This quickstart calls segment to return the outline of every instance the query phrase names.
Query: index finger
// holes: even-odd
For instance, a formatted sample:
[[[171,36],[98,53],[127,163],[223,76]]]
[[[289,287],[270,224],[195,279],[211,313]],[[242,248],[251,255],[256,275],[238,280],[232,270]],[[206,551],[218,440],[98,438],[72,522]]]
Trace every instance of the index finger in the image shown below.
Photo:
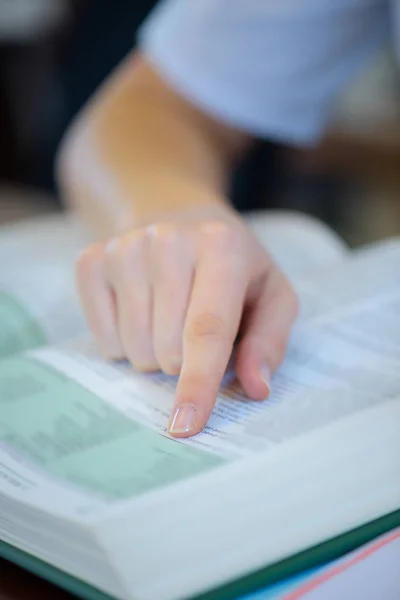
[[[240,264],[240,258],[235,261],[232,250],[217,252],[213,245],[209,245],[202,254],[196,271],[183,334],[183,362],[176,394],[176,398],[169,425],[169,433],[176,437],[189,437],[201,431],[206,424],[214,406],[240,324],[247,284],[244,267]]]

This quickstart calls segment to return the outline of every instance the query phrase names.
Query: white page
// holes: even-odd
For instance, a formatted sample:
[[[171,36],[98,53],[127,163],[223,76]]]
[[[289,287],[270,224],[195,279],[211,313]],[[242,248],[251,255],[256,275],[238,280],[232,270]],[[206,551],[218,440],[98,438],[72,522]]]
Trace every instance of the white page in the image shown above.
[[[178,442],[232,459],[271,447],[330,423],[334,420],[400,395],[400,380],[399,361],[386,359],[364,347],[357,347],[336,339],[334,335],[310,329],[308,333],[301,332],[294,335],[285,363],[273,379],[271,397],[263,402],[249,402],[234,383],[222,389],[211,417],[205,429],[197,436]],[[167,422],[173,405],[176,379],[163,375],[142,375],[133,371],[129,365],[105,365],[93,347],[85,345],[62,349],[45,349],[35,354],[42,360],[67,374],[131,418],[165,435]]]
[[[397,293],[400,270],[399,260],[400,250],[400,239],[390,239],[380,243],[365,247],[351,253],[347,260],[334,264],[328,269],[322,267],[314,270],[296,279],[296,285],[301,301],[303,318],[315,320],[319,317],[324,319],[330,316],[336,319],[340,317],[341,307],[346,311],[352,306],[359,308],[363,305],[368,306],[371,302],[373,307],[377,299],[389,298]]]
[[[293,337],[286,361],[274,379],[271,398],[265,403],[248,402],[234,384],[228,385],[222,392],[208,426],[201,434],[183,443],[230,459],[280,443],[293,436],[305,433],[347,413],[364,408],[381,396],[389,398],[400,391],[398,376],[398,362],[376,353],[376,348],[369,348],[363,343],[355,346],[326,330],[325,324],[309,326],[305,329],[300,325]],[[130,418],[156,431],[166,434],[166,424],[172,407],[176,379],[162,375],[148,376],[136,374],[126,365],[110,365],[101,360],[92,345],[78,342],[61,349],[45,349],[37,354],[40,359],[56,367],[91,391],[117,408]],[[339,290],[342,281],[347,281],[347,270],[354,279],[355,259],[346,270],[338,269],[330,280],[334,289]],[[33,235],[38,239],[37,247],[42,248],[41,252],[46,253],[48,247],[36,230]],[[380,265],[380,261],[373,257],[370,261],[381,277],[385,272]],[[397,248],[391,248],[382,255],[387,265],[387,255],[396,258]],[[347,311],[357,311],[357,304],[346,299]],[[383,316],[379,303],[383,298],[378,294],[376,310],[381,321]],[[386,302],[387,292],[383,282],[377,286]],[[11,235],[8,242],[10,246],[15,242]],[[323,280],[322,291],[328,288]],[[323,391],[324,407],[320,405]],[[362,264],[361,275],[365,271]]]
[[[233,457],[283,442],[293,436],[303,434],[349,413],[400,395],[400,309],[400,289],[397,285],[396,270],[400,268],[400,244],[387,244],[375,253],[361,253],[343,267],[332,271],[332,275],[321,275],[320,296],[321,307],[326,299],[326,308],[319,311],[314,319],[300,321],[294,331],[285,362],[273,379],[271,398],[265,402],[250,402],[245,399],[234,382],[227,386],[222,392],[208,425],[203,432],[185,443]],[[134,418],[164,433],[173,401],[176,379],[162,375],[148,376],[136,374],[126,365],[104,365],[98,362],[98,354],[91,344],[81,347],[79,342],[66,349],[41,353],[42,358],[81,382]],[[313,290],[318,291],[318,279]],[[357,298],[357,289],[361,290],[361,296]]]
[[[6,226],[0,227],[0,355],[7,355],[43,343],[54,343],[77,335],[86,329],[76,293],[74,266],[75,260],[79,252],[89,241],[89,235],[77,219],[70,216],[56,214]]]
[[[400,252],[399,246],[391,245],[372,258],[357,256],[346,269],[338,270],[330,277],[330,284],[340,298],[341,285],[345,299],[313,320],[300,322],[293,334],[285,362],[273,378],[271,398],[263,402],[250,402],[243,396],[229,373],[208,424],[202,433],[192,438],[177,442],[226,460],[233,460],[261,450],[268,449],[300,435],[304,435],[353,413],[400,396],[400,360],[397,343],[400,338],[400,311],[388,310],[400,303],[400,290],[393,286],[393,278],[390,265],[397,265]],[[92,340],[83,339],[53,348],[44,348],[30,355],[63,373],[93,395],[121,413],[128,419],[155,433],[168,437],[166,427],[173,404],[176,379],[161,374],[145,375],[137,373],[127,364],[111,364],[101,360]],[[360,302],[356,301],[355,292],[348,287],[359,272],[361,286],[366,270],[374,281],[374,290]],[[105,500],[95,495],[93,502]],[[321,292],[328,288],[324,279]],[[47,479],[43,469],[40,477]],[[51,485],[58,485],[53,477]],[[38,494],[42,496],[46,486]]]
[[[322,267],[327,268],[340,263],[349,253],[349,248],[339,236],[322,222],[310,216],[292,211],[260,211],[247,214],[245,218],[263,246],[269,251],[285,273],[293,280],[297,281],[298,278],[306,273]]]
[[[0,364],[0,384],[18,394],[33,394],[32,401],[9,414],[6,403],[0,409],[0,473],[0,491],[50,510],[55,511],[54,498],[62,498],[59,507],[62,512],[83,516],[127,496],[114,492],[108,495],[72,481],[64,481],[59,467],[47,469],[48,462],[36,459],[36,453],[55,446],[67,447],[65,455],[79,458],[80,448],[84,449],[89,438],[93,440],[92,449],[96,453],[96,463],[102,465],[113,431],[114,413],[104,416],[107,407],[121,415],[117,428],[118,437],[134,423],[141,437],[134,432],[129,448],[134,455],[150,456],[162,436],[170,445],[191,447],[196,456],[176,455],[177,479],[194,473],[194,468],[207,469],[261,450],[267,450],[294,438],[311,432],[353,413],[400,396],[400,375],[398,361],[390,361],[365,348],[350,347],[332,335],[312,330],[307,336],[300,334],[294,337],[286,362],[274,379],[271,399],[264,402],[250,402],[238,393],[233,394],[231,384],[221,393],[212,416],[205,430],[194,438],[172,442],[167,438],[166,425],[174,399],[175,379],[160,375],[141,375],[125,364],[113,365],[101,360],[91,342],[78,342],[59,348],[45,348],[31,352],[29,356],[67,376],[66,381],[76,382],[88,399],[78,400],[78,388],[70,388],[68,402],[76,400],[80,413],[71,421],[70,412],[59,389],[49,387],[48,408],[39,410],[35,394],[42,386],[34,371],[23,377],[23,368],[13,372],[7,371],[7,360]],[[86,432],[87,425],[74,425],[86,421],[82,402],[89,407],[89,401],[96,405],[93,414],[109,423],[109,432],[97,442],[95,433]],[[166,449],[161,446],[151,466],[141,459],[139,472],[129,475],[129,468],[120,477],[154,477],[149,488],[158,488],[159,463]],[[73,443],[64,425],[58,433],[58,423],[74,423]],[[186,469],[185,460],[195,460],[194,467]],[[52,425],[51,412],[59,411]],[[107,489],[108,482],[102,482],[99,490]],[[127,449],[120,454],[122,461]]]
[[[224,460],[230,460],[280,444],[299,435],[303,435],[352,413],[400,396],[399,356],[385,351],[377,343],[376,326],[381,323],[382,331],[387,332],[385,324],[390,313],[391,343],[400,327],[400,312],[394,315],[386,309],[389,297],[391,305],[395,305],[399,297],[396,288],[389,293],[391,278],[381,264],[390,265],[389,257],[395,262],[400,248],[390,246],[385,252],[381,252],[379,260],[369,259],[369,272],[377,281],[375,297],[368,297],[368,305],[373,317],[373,335],[368,337],[368,329],[363,327],[363,337],[338,335],[336,322],[331,309],[325,317],[299,325],[293,334],[286,360],[273,379],[271,399],[264,402],[248,402],[227,376],[227,384],[222,390],[211,419],[203,432],[193,438],[177,442],[219,457]],[[74,342],[58,348],[47,348],[34,352],[32,356],[64,373],[96,397],[101,399],[131,420],[167,437],[166,426],[173,403],[176,379],[162,375],[141,375],[126,364],[109,364],[101,360],[91,340]],[[332,287],[337,291],[347,281],[349,272],[353,281],[357,262],[361,265],[360,277],[364,275],[366,258],[359,257],[345,269],[336,271],[336,282],[331,278]],[[357,322],[365,307],[358,308],[352,295],[346,306],[340,305],[340,324],[346,323],[347,313]],[[385,332],[382,343],[388,343]]]

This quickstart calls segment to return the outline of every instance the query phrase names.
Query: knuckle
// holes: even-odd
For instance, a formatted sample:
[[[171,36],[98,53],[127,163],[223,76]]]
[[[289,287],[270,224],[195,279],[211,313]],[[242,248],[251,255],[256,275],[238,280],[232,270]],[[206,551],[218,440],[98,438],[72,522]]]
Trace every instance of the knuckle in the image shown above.
[[[128,254],[130,255],[134,249],[141,246],[144,240],[145,235],[142,229],[138,229],[112,239],[106,244],[105,251],[108,256],[124,256]]]
[[[157,243],[166,244],[171,244],[175,242],[178,236],[178,231],[177,227],[174,223],[168,222],[156,224],[150,226],[147,230],[153,240],[154,239]]]
[[[135,230],[128,233],[112,239],[106,244],[104,251],[106,265],[108,269],[112,271],[115,267],[119,265],[123,266],[135,259],[139,255],[145,239],[145,233],[141,230]]]
[[[202,226],[202,232],[208,243],[218,246],[223,248],[235,242],[236,236],[234,231],[232,227],[228,224],[224,222],[216,220],[212,220],[214,221],[209,221]]]
[[[121,235],[120,237],[116,237],[109,240],[105,245],[104,251],[105,255],[105,257],[109,260],[113,258],[119,254],[124,246]]]
[[[223,318],[215,313],[208,312],[196,316],[188,325],[186,333],[186,337],[190,339],[215,338],[223,338],[226,332],[226,327]]]
[[[100,244],[92,244],[83,250],[80,254],[76,260],[76,268],[79,275],[80,273],[84,274],[91,270],[95,264],[97,264],[102,260],[103,254],[103,246]]]

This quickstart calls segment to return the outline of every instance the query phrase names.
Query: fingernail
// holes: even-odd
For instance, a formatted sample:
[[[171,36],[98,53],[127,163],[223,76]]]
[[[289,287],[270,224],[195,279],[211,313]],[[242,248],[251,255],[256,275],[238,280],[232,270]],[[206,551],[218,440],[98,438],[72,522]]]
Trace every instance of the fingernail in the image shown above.
[[[270,390],[271,377],[271,373],[270,369],[266,363],[263,363],[260,368],[260,375],[261,379],[268,389],[268,393]]]
[[[177,406],[173,415],[170,421],[169,432],[174,434],[179,433],[187,433],[191,431],[194,427],[196,414],[196,407],[192,404],[182,404]]]

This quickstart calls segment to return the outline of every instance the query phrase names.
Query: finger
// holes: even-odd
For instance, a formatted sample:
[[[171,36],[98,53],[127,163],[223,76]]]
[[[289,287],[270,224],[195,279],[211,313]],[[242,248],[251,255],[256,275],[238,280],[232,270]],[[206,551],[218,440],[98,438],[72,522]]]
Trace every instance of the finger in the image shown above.
[[[218,228],[208,236],[207,243],[196,272],[184,329],[183,342],[184,358],[174,406],[169,425],[169,432],[175,437],[187,437],[198,433],[205,425],[212,411],[240,323],[246,284],[246,279],[243,267],[240,263],[240,257],[235,256],[229,233]]]
[[[298,306],[296,297],[290,285],[284,276],[276,267],[272,265],[259,296],[249,309],[245,320],[246,322],[242,337],[237,349],[236,360],[236,370],[238,378],[248,396],[253,399],[261,400],[268,396],[270,389],[270,376],[278,367],[284,358],[292,326],[297,316]]]
[[[150,371],[158,369],[158,365],[154,355],[152,344],[152,325],[151,321],[152,303],[148,264],[148,240],[145,230],[140,230],[118,237],[106,246],[106,274],[113,287],[115,293],[117,309],[117,323],[119,335],[125,355],[138,370],[145,371]]]
[[[176,375],[180,372],[183,358],[182,349],[182,342],[183,330],[192,282],[194,261],[190,253],[190,245],[183,232],[179,232],[175,227],[165,224],[152,228],[151,247],[151,279],[153,294],[153,344],[155,356],[162,370],[167,374]]]
[[[123,349],[119,338],[116,320],[116,309],[114,295],[106,280],[104,270],[104,253],[102,244],[96,244],[87,248],[80,256],[77,262],[76,269],[78,291],[83,309],[89,326],[95,337],[101,351],[107,358],[118,359],[123,358]]]

